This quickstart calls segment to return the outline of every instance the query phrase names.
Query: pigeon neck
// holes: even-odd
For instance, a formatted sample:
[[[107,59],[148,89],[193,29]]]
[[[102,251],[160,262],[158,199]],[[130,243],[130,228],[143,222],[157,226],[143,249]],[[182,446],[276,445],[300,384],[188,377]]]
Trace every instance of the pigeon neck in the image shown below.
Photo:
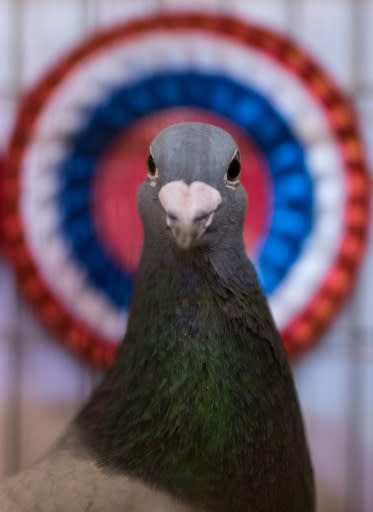
[[[252,300],[254,314],[264,306],[262,328],[272,335],[273,325],[251,266],[243,254],[228,251],[228,254],[213,257],[196,253],[189,261],[185,254],[177,259],[163,258],[142,261],[127,332],[116,361],[78,420],[86,441],[101,462],[120,472],[129,473],[164,488],[175,495],[199,505],[210,497],[214,503],[205,510],[229,511],[228,503],[215,501],[218,495],[229,496],[225,489],[241,476],[239,458],[247,436],[244,425],[249,425],[251,411],[249,398],[258,370],[250,352],[250,321],[255,332],[257,321],[245,316]]]

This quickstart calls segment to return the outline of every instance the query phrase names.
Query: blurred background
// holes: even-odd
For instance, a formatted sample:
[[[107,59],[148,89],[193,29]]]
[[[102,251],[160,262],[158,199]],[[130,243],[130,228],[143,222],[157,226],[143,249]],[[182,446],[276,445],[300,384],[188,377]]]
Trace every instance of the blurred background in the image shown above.
[[[321,65],[352,100],[358,114],[360,131],[364,139],[370,167],[373,159],[373,60],[370,55],[373,44],[373,0],[148,0],[0,0],[0,151],[5,152],[21,98],[40,77],[64,55],[90,35],[121,21],[142,15],[153,16],[163,12],[191,8],[213,14],[223,12],[290,36]],[[319,512],[370,512],[373,508],[373,399],[373,344],[372,335],[373,273],[370,262],[373,252],[370,236],[367,249],[359,269],[356,285],[337,316],[319,341],[294,362],[293,368],[307,428],[317,480]],[[16,285],[13,263],[3,253],[0,262],[0,479],[32,463],[49,447],[66,426],[101,375],[100,370],[95,370],[65,349],[34,315]],[[126,143],[139,141],[142,149],[151,135],[170,120],[188,119],[189,114],[178,111],[170,118],[149,120],[145,127],[137,124]],[[131,248],[141,244],[141,238],[135,240],[123,257],[131,259]],[[244,137],[237,128],[231,127],[237,137]],[[141,59],[134,59],[133,66],[141,66]],[[113,193],[113,186],[104,193]]]

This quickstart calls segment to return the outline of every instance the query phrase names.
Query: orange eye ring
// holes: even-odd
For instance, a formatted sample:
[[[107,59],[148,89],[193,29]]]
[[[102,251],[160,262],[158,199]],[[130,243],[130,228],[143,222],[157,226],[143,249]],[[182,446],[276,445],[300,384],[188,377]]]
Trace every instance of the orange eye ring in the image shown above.
[[[241,168],[239,154],[236,154],[234,158],[232,160],[227,170],[225,178],[227,183],[234,185],[239,183],[239,179]]]
[[[158,176],[158,170],[155,163],[153,158],[151,154],[150,153],[147,159],[148,174],[148,178],[151,180],[155,180]]]

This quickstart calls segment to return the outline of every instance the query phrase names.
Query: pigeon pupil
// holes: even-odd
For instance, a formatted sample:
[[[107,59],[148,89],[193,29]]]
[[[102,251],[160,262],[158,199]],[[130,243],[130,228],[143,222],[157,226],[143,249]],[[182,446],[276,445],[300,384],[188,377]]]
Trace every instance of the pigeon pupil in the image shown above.
[[[152,156],[150,155],[149,154],[147,161],[148,171],[150,176],[155,176],[156,172],[156,166]]]
[[[227,174],[227,179],[230,181],[236,181],[240,173],[240,169],[241,167],[240,162],[238,158],[234,158],[231,163],[228,169]]]

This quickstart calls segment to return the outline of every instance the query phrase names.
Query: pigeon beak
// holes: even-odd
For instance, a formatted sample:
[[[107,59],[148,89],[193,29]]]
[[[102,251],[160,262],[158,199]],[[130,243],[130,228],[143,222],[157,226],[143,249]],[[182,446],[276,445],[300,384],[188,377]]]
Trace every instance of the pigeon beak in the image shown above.
[[[172,181],[163,186],[159,192],[159,200],[166,214],[166,222],[173,235],[178,246],[183,249],[187,249],[191,247],[194,241],[198,240],[205,232],[212,222],[215,212],[220,205],[222,200],[221,195],[217,189],[203,182],[198,181],[192,182],[189,187],[184,181]]]

